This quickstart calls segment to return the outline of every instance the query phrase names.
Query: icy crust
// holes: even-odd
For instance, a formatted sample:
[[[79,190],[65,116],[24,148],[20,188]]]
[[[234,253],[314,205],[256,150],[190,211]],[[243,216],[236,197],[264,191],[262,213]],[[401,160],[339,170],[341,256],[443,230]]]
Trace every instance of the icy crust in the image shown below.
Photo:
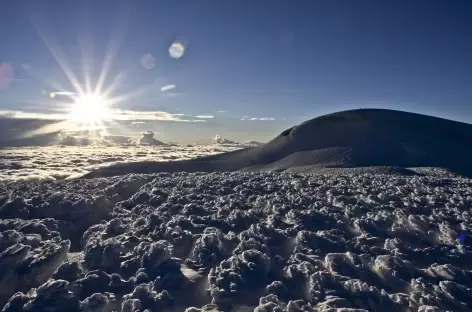
[[[472,226],[472,180],[410,176],[335,174],[312,175],[263,173],[176,174],[132,175],[114,178],[41,183],[37,182],[11,183],[0,188],[0,300],[4,311],[189,311],[259,311],[472,311],[472,245],[470,236],[459,239],[460,233],[470,233]]]

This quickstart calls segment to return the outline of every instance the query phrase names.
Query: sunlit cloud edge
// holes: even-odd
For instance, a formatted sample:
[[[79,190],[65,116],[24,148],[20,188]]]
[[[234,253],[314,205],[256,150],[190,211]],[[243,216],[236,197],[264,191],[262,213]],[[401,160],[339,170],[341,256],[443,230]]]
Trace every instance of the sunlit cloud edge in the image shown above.
[[[205,119],[212,119],[216,117],[212,115],[198,115],[193,117],[196,117],[194,118]]]
[[[203,118],[201,117],[184,114],[174,114],[163,111],[142,111],[124,110],[114,109],[110,117],[111,120],[122,121],[163,121],[186,122],[207,122],[203,119],[192,119],[195,118]],[[68,120],[68,114],[44,113],[30,112],[15,110],[0,110],[0,117],[6,118],[25,119],[34,119],[57,120]]]

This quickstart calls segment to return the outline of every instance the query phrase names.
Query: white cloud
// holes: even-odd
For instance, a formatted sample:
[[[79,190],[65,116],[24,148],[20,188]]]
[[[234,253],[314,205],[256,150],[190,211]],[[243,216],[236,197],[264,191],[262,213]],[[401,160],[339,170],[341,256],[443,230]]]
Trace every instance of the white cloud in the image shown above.
[[[168,112],[160,111],[142,111],[122,110],[116,111],[118,112],[113,115],[112,119],[121,120],[135,120],[139,121],[148,120],[164,121],[187,122],[206,122],[206,120],[187,119],[183,119],[185,115],[185,117],[191,117],[190,115],[178,113],[179,114],[173,114]]]
[[[221,110],[216,112],[220,113],[226,113],[229,111],[223,110]]]
[[[163,92],[171,90],[176,88],[176,85],[174,84],[169,84],[167,85],[166,85],[162,87],[161,86],[161,91],[163,91]]]
[[[53,91],[53,93],[55,93],[57,95],[74,95],[77,93],[73,92],[61,91],[56,91],[58,92]]]
[[[3,110],[5,111],[0,111],[0,116],[5,117],[11,118],[28,119],[44,119],[53,120],[64,119],[67,117],[63,114],[41,113],[27,112],[21,111],[7,110]]]
[[[172,114],[168,112],[160,111],[144,111],[122,110],[116,110],[113,115],[112,119],[121,120],[153,120],[176,121],[180,121],[180,114]]]
[[[199,119],[195,120],[191,120],[187,119],[185,120],[183,119],[178,121],[185,122],[197,122],[195,123],[202,122],[208,122],[205,120]]]
[[[195,117],[195,118],[206,119],[211,119],[216,117],[212,115],[198,115],[196,116]]]
[[[254,117],[244,116],[240,119],[242,120],[249,121],[272,121],[276,119],[272,117]]]
[[[164,121],[187,122],[206,122],[208,118],[213,118],[214,116],[205,115],[199,116],[191,116],[187,114],[174,114],[162,111],[144,111],[124,110],[114,109],[109,117],[113,120],[132,121],[132,124],[137,124],[142,123],[145,121]],[[27,119],[39,119],[60,120],[64,120],[68,119],[68,114],[42,113],[29,112],[9,110],[0,111],[0,117]],[[199,119],[192,119],[194,118],[201,118]]]

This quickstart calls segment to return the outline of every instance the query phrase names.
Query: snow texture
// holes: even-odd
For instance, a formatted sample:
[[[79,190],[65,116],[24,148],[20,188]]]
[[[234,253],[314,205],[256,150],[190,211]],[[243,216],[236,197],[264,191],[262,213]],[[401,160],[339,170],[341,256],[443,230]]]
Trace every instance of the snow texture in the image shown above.
[[[0,305],[4,312],[29,311],[167,311],[171,312],[316,311],[472,311],[472,180],[466,178],[472,171],[471,125],[415,114],[385,110],[356,110],[322,116],[288,129],[267,144],[246,146],[216,143],[205,147],[155,146],[153,133],[144,133],[142,138],[146,146],[127,146],[98,149],[90,146],[56,147],[36,149],[16,148],[2,150],[0,197]],[[59,180],[74,174],[85,174],[86,179]],[[51,177],[32,181],[31,171]]]
[[[0,304],[5,312],[22,311],[288,311],[472,311],[472,241],[470,236],[472,225],[472,180],[422,175],[395,175],[371,174],[345,171],[316,174],[282,173],[167,173],[58,181],[5,181],[0,187]]]

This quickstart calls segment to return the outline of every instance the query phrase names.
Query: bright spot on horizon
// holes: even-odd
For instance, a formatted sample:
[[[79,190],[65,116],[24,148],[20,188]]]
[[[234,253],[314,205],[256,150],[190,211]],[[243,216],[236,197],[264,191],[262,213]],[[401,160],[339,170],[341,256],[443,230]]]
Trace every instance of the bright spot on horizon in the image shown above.
[[[94,126],[101,123],[103,121],[112,117],[111,112],[108,107],[108,101],[103,97],[99,95],[90,94],[86,94],[78,97],[75,101],[69,114],[69,120],[73,122],[77,122],[87,124],[90,126]]]
[[[172,58],[177,59],[181,58],[183,55],[185,51],[185,48],[183,44],[179,42],[175,42],[170,46],[169,51],[169,53]]]

